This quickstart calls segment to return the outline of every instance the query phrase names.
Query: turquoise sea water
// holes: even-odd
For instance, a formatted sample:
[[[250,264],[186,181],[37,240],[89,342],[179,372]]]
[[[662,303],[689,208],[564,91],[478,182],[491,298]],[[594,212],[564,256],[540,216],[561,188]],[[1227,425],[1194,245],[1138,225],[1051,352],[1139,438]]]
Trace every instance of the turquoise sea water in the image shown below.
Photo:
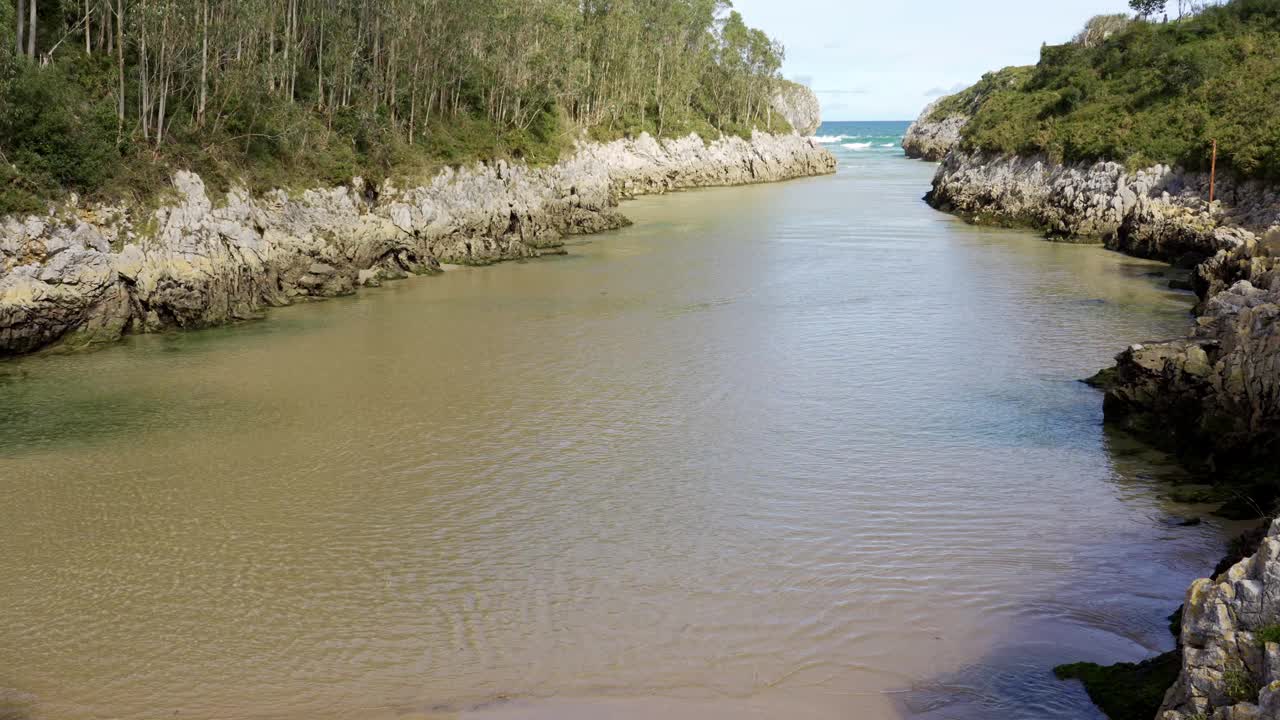
[[[901,142],[910,123],[906,121],[834,121],[822,123],[814,138],[824,144],[841,159],[850,159],[862,156],[879,159],[902,156]]]

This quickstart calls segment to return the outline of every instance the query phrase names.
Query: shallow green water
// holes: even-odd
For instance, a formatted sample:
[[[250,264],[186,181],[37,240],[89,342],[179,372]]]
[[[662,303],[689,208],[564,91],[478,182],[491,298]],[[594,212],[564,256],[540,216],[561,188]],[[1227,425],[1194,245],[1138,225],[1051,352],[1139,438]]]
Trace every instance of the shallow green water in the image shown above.
[[[933,170],[888,148],[843,148],[840,175],[779,185],[696,192],[628,204],[635,227],[572,245],[569,256],[406,281],[353,298],[274,311],[265,322],[190,334],[136,338],[94,355],[34,358],[0,367],[0,718],[147,718],[564,717],[1097,718],[1080,688],[1052,680],[1050,667],[1065,660],[1134,660],[1172,645],[1162,619],[1219,556],[1222,527],[1171,528],[1154,479],[1175,472],[1162,458],[1103,433],[1099,395],[1078,383],[1127,343],[1183,333],[1190,298],[1164,289],[1156,266],[1091,248],[1048,244],[1024,233],[974,229],[919,203]],[[852,138],[861,128],[827,126],[820,135]]]

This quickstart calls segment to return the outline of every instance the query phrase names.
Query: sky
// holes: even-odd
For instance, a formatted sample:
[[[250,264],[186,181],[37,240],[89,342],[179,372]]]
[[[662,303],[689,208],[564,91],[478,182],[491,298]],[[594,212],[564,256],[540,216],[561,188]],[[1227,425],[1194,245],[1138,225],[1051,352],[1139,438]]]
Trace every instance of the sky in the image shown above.
[[[732,0],[749,25],[760,28],[787,46],[783,75],[814,88],[822,104],[824,120],[913,120],[930,101],[976,82],[985,72],[1011,65],[1035,64],[1042,43],[1066,43],[1094,14],[1128,12],[1127,0],[1068,0],[1062,3],[1029,0],[806,0]]]

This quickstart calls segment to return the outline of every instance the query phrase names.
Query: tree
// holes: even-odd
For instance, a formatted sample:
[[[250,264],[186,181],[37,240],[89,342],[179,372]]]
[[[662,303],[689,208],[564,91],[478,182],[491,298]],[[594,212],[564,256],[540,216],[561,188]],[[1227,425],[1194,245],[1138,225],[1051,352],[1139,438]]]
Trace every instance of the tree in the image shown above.
[[[25,0],[17,0],[15,17],[16,21],[15,44],[15,56],[22,56],[25,47],[24,43],[25,33]]]
[[[29,26],[27,30],[27,54],[33,61],[36,57],[36,50],[38,19],[37,0],[28,0],[29,4]]]
[[[126,156],[147,147],[147,162],[215,163],[236,178],[252,162],[274,167],[328,163],[334,174],[370,170],[377,175],[420,154],[433,161],[521,154],[532,147],[553,155],[580,128],[605,138],[648,132],[663,138],[695,131],[745,133],[772,125],[768,103],[780,78],[782,47],[747,22],[724,0],[25,0],[0,0],[2,55],[13,51],[40,60],[38,72],[72,81],[58,85],[76,104],[96,108],[105,103],[115,111],[117,150]],[[10,101],[0,85],[0,108]],[[0,152],[12,141],[0,135]]]
[[[1167,0],[1129,0],[1129,7],[1140,17],[1150,17],[1164,10]]]

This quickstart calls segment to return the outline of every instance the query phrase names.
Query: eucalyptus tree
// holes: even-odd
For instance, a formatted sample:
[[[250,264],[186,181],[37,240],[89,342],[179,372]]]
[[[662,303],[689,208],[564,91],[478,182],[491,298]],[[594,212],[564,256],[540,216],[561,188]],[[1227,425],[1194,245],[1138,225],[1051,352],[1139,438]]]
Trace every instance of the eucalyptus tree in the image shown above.
[[[395,149],[392,144],[429,145],[437,138],[457,132],[548,141],[561,120],[611,136],[645,130],[661,136],[697,129],[740,133],[771,124],[768,107],[782,61],[782,46],[748,25],[726,0],[0,0],[4,48],[0,53],[40,61],[35,83],[61,78],[81,93],[75,101],[87,107],[107,103],[117,120],[111,144],[126,156],[148,146],[154,159],[170,151],[198,160],[210,153],[233,159],[229,153],[303,159],[327,147],[359,154]],[[0,136],[0,152],[13,140]]]

